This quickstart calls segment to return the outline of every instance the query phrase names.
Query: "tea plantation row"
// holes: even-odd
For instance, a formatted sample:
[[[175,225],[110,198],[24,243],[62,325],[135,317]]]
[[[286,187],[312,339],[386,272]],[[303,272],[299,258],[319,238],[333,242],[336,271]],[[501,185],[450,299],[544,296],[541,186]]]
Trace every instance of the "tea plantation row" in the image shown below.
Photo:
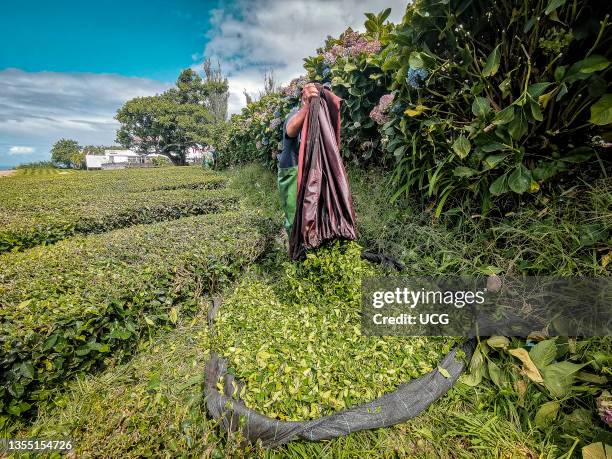
[[[129,175],[115,171],[87,173],[78,173],[50,178],[22,177],[18,175],[5,180],[0,191],[0,224],[4,227],[0,231],[0,252],[25,249],[36,245],[53,243],[76,234],[98,233],[127,226],[213,212],[235,207],[237,197],[223,190],[210,190],[225,187],[225,180],[217,175],[203,173],[198,169],[196,174],[188,168],[175,168],[189,171],[178,174],[171,168],[159,170],[131,170]]]
[[[217,289],[264,252],[268,220],[256,212],[243,211],[184,218],[179,220],[125,228],[98,235],[75,237],[48,247],[37,247],[24,252],[0,255],[0,375],[0,428],[9,418],[22,416],[35,406],[43,406],[56,388],[78,374],[85,374],[104,364],[121,361],[124,356],[132,353],[135,342],[157,327],[171,326],[180,316],[192,314],[203,294]]]

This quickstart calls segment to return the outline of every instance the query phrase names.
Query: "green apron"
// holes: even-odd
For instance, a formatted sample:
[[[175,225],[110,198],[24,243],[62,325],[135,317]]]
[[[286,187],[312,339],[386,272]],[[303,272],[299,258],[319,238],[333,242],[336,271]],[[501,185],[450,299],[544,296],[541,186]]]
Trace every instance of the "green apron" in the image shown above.
[[[288,235],[290,236],[296,210],[297,194],[297,185],[298,165],[290,167],[278,169],[278,176],[277,180],[281,203],[285,216],[285,220],[284,225]]]

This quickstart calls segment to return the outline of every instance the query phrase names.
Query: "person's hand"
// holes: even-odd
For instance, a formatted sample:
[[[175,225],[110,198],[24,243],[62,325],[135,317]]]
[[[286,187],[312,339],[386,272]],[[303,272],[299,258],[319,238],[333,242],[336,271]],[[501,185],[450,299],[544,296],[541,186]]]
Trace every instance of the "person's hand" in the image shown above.
[[[302,91],[302,103],[307,106],[310,102],[311,98],[319,95],[319,92],[314,83],[309,83],[304,86],[304,87]]]

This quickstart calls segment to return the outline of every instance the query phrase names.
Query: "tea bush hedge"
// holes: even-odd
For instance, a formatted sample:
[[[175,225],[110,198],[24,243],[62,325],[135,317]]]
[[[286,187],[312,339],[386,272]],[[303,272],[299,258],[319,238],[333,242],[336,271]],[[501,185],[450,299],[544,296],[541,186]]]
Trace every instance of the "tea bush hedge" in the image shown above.
[[[226,179],[221,175],[204,170],[199,167],[164,167],[162,168],[133,168],[103,171],[83,171],[55,169],[56,173],[52,175],[28,175],[21,172],[5,178],[0,193],[0,202],[4,208],[11,209],[28,208],[35,205],[43,206],[48,202],[92,199],[96,196],[126,192],[154,191],[167,189],[190,188],[212,188],[223,187],[226,183]]]
[[[56,388],[75,375],[87,373],[104,364],[119,360],[133,351],[134,342],[155,328],[172,325],[179,317],[193,312],[202,294],[214,290],[236,276],[244,266],[254,261],[265,250],[268,221],[257,214],[245,212],[183,218],[179,220],[121,229],[104,234],[72,238],[49,247],[38,247],[24,252],[0,255],[0,376],[0,420],[26,413],[32,406],[44,404]]]
[[[371,400],[394,389],[400,384],[434,369],[453,344],[453,340],[442,338],[368,337],[360,334],[361,278],[377,272],[360,258],[361,248],[356,243],[336,244],[309,254],[303,262],[285,264],[283,277],[275,283],[255,278],[247,278],[221,307],[216,318],[214,340],[219,351],[228,358],[230,370],[246,383],[240,395],[248,406],[270,416],[285,420],[300,420],[318,417]],[[222,382],[217,385],[222,391]]]
[[[0,252],[23,249],[41,244],[49,244],[76,234],[96,233],[137,224],[172,219],[184,216],[215,212],[236,206],[237,199],[233,194],[219,188],[225,187],[225,179],[216,176],[197,178],[189,174],[173,183],[172,176],[161,174],[159,180],[149,174],[136,174],[133,181],[130,176],[114,175],[102,177],[96,173],[79,173],[71,175],[69,179],[62,177],[50,180],[30,180],[20,177],[7,183],[0,193],[4,199],[0,206]]]

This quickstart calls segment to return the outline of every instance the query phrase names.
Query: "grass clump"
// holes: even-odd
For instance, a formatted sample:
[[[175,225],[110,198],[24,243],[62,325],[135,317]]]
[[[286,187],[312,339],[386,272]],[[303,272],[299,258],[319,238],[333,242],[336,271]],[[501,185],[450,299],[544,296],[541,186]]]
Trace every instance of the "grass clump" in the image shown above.
[[[218,350],[229,359],[229,366],[246,385],[241,395],[248,406],[270,416],[285,420],[299,420],[315,418],[374,399],[392,390],[401,383],[433,370],[453,343],[443,338],[368,337],[360,335],[360,320],[361,278],[377,274],[377,270],[360,259],[361,247],[356,243],[336,243],[308,254],[303,262],[285,264],[281,277],[271,282],[264,279],[247,278],[221,308],[216,321]]]
[[[179,321],[177,328],[143,344],[140,350],[129,363],[111,368],[98,375],[90,375],[74,381],[66,392],[55,398],[54,403],[41,410],[35,423],[29,428],[22,427],[18,430],[23,436],[41,438],[72,438],[77,457],[120,457],[129,458],[152,457],[210,457],[217,451],[220,440],[215,434],[210,421],[206,419],[202,395],[203,368],[208,357],[209,339],[205,316],[200,314],[191,319]]]

